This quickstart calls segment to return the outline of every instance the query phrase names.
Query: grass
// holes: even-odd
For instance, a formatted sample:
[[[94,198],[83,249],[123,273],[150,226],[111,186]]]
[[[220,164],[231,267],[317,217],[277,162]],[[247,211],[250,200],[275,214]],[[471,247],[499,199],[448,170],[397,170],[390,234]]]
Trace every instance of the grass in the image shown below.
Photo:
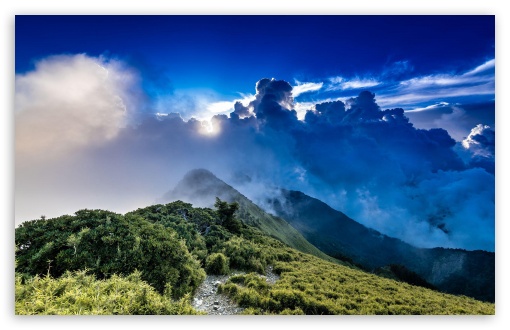
[[[115,275],[106,280],[98,280],[92,275],[87,275],[85,271],[69,272],[57,279],[48,276],[42,277],[37,276],[25,281],[17,273],[15,285],[15,314],[20,315],[148,315],[181,315],[198,314],[189,303],[189,295],[177,301],[173,301],[166,295],[159,294],[154,288],[141,279],[139,271],[125,277]]]
[[[302,314],[393,315],[430,315],[495,314],[495,304],[483,302],[468,297],[451,295],[381,277],[358,270],[324,261],[316,257],[299,253],[292,253],[298,255],[294,261],[284,262],[275,262],[274,271],[282,277],[273,285],[267,284],[264,279],[254,273],[235,276],[220,287],[221,291],[227,294],[246,309],[245,314]]]

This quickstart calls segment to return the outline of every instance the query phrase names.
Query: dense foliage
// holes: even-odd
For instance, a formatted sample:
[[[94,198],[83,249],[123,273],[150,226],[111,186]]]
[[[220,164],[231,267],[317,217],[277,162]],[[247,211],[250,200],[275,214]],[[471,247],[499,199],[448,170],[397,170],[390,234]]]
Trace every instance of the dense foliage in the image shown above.
[[[404,266],[392,264],[387,266],[379,268],[374,273],[380,276],[396,280],[405,282],[417,286],[419,286],[431,289],[437,289],[433,285],[428,282],[415,272],[411,271]]]
[[[205,269],[208,274],[220,275],[224,275],[228,274],[229,270],[229,263],[228,259],[224,254],[220,253],[213,253],[207,257],[205,265]]]
[[[198,261],[188,250],[186,246],[173,229],[149,222],[139,216],[132,214],[121,215],[101,210],[80,210],[73,216],[63,216],[54,219],[25,222],[15,231],[15,241],[18,248],[16,254],[17,272],[31,276],[48,274],[53,277],[61,277],[66,271],[85,270],[101,279],[108,278],[114,274],[128,275],[137,270],[141,271],[141,277],[161,293],[170,289],[174,298],[179,298],[195,289],[206,276]]]
[[[494,304],[485,303],[469,298],[449,295],[384,278],[360,270],[354,267],[331,262],[298,251],[258,230],[241,222],[236,214],[237,204],[218,201],[216,210],[205,208],[193,208],[191,204],[179,201],[171,203],[154,205],[122,215],[100,210],[80,210],[75,215],[27,222],[16,228],[16,314],[195,314],[189,303],[191,295],[203,280],[206,272],[210,274],[227,274],[232,270],[243,271],[248,274],[232,276],[219,290],[230,296],[252,314],[494,314]],[[262,277],[270,265],[281,277],[273,286]],[[396,268],[392,271],[414,279],[413,274]]]
[[[92,275],[86,275],[85,271],[80,271],[73,273],[67,272],[61,277],[57,279],[48,276],[42,277],[36,276],[23,282],[20,275],[16,275],[15,290],[15,306],[16,314],[23,315],[45,314],[62,315],[114,315],[119,314],[124,315],[128,314],[139,315],[143,314],[180,315],[198,314],[190,305],[186,295],[176,303],[168,297],[160,294],[151,286],[142,280],[140,272],[136,272],[126,277],[114,275],[106,280],[98,280]]]

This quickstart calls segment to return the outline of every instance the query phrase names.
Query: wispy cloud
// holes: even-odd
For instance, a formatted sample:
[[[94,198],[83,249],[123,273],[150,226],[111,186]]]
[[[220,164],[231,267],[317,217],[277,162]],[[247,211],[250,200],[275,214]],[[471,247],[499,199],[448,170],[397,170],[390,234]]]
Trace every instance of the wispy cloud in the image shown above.
[[[379,105],[385,107],[401,107],[415,111],[422,111],[427,110],[426,106],[439,104],[447,101],[451,98],[492,96],[495,92],[495,80],[494,76],[495,60],[491,59],[470,70],[460,73],[447,72],[413,76],[400,81],[390,74],[386,68],[379,74],[374,74],[369,77],[348,79],[340,76],[331,77],[326,79],[327,83],[323,95],[320,91],[315,98],[319,103],[322,95],[324,100],[335,98],[344,99],[351,97],[343,92],[358,90],[375,88],[376,97]],[[398,67],[409,72],[410,63],[403,61]]]
[[[308,92],[316,91],[320,90],[323,86],[323,82],[316,83],[312,82],[300,82],[296,80],[295,79],[296,86],[293,86],[292,93],[295,98],[301,94]]]
[[[439,102],[437,103],[423,107],[416,108],[411,110],[406,110],[405,112],[409,113],[410,112],[419,112],[426,111],[435,110],[439,108],[442,108],[450,106],[451,105],[447,102]]]
[[[374,78],[359,78],[347,79],[339,76],[329,78],[329,84],[326,89],[328,91],[347,90],[352,89],[356,89],[372,87],[379,85],[381,82]]]
[[[474,75],[479,73],[488,71],[489,70],[493,70],[495,67],[495,59],[492,59],[478,66],[472,70],[467,72],[464,74],[465,76],[470,75]]]

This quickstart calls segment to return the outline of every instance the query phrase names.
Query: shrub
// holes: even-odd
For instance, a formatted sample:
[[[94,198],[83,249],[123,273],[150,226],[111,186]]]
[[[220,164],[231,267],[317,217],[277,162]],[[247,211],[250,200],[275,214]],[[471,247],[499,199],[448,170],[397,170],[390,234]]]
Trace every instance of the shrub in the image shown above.
[[[18,248],[16,252],[17,271],[32,276],[49,275],[57,279],[67,271],[87,270],[99,279],[108,278],[115,274],[127,276],[136,270],[141,270],[141,278],[162,294],[166,287],[172,287],[172,297],[179,298],[195,289],[205,277],[205,272],[201,269],[200,264],[189,252],[174,230],[149,222],[137,215],[132,214],[124,216],[107,211],[97,210],[80,210],[73,216],[63,216],[55,219],[31,221],[24,223],[15,229],[15,241]]]
[[[62,277],[55,279],[47,276],[43,277],[36,276],[27,280],[23,283],[21,275],[16,274],[15,289],[15,315],[49,314],[56,315],[98,315],[159,314],[168,315],[173,314],[182,315],[197,314],[190,304],[187,296],[175,302],[157,292],[141,278],[140,272],[135,272],[127,277],[123,277],[115,275],[106,280],[98,280],[92,275],[87,275],[84,270],[77,272],[66,272]]]
[[[206,258],[205,267],[207,273],[210,274],[220,275],[224,275],[228,274],[229,270],[229,263],[228,259],[224,254],[220,253],[213,253]]]

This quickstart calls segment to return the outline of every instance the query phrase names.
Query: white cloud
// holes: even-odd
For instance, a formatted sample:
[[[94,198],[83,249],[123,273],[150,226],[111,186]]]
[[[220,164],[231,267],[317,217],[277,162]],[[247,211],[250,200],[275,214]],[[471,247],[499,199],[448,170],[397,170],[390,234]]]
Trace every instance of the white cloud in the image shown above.
[[[492,59],[478,66],[472,70],[467,72],[463,75],[466,75],[464,76],[477,74],[495,68],[495,59]]]
[[[423,107],[416,108],[409,110],[404,111],[407,112],[419,112],[426,111],[435,110],[439,108],[442,108],[450,106],[451,105],[447,102],[437,102],[437,103]]]
[[[491,131],[491,127],[487,125],[478,124],[478,125],[471,129],[471,131],[467,138],[462,141],[462,145],[465,149],[469,149],[474,155],[480,155],[478,156],[488,157],[493,156],[493,151],[487,149],[481,142],[476,139],[476,136],[483,136],[487,139],[488,136],[489,138],[488,142],[494,144],[494,136],[486,133]]]
[[[227,114],[234,111],[234,105],[236,102],[240,102],[245,106],[255,99],[255,95],[249,94],[242,94],[242,99],[237,99],[230,101],[220,101],[214,102],[207,104],[206,108],[209,113],[211,117],[217,114]]]
[[[292,93],[294,97],[300,96],[299,95],[307,92],[316,91],[320,90],[323,86],[323,82],[317,83],[310,82],[304,83],[300,82],[296,80],[296,86],[293,86]]]
[[[103,58],[95,58],[82,54],[70,56],[53,56],[37,62],[35,70],[15,77],[15,112],[16,156],[34,156],[42,153],[56,156],[78,147],[102,142],[114,138],[122,127],[126,125],[137,104],[137,94],[136,90],[137,78],[133,73],[123,67],[120,62],[107,60]]]
[[[386,92],[380,93],[378,98],[381,105],[388,105],[401,106],[436,98],[483,95],[490,95],[495,93],[495,87],[494,70],[495,60],[490,60],[463,74],[450,74],[452,73],[430,75],[417,77],[400,82],[398,86],[390,92]]]
[[[348,80],[342,77],[338,76],[329,78],[330,83],[326,89],[328,91],[344,90],[351,89],[356,89],[372,87],[382,84],[379,81],[373,78],[356,78]]]

